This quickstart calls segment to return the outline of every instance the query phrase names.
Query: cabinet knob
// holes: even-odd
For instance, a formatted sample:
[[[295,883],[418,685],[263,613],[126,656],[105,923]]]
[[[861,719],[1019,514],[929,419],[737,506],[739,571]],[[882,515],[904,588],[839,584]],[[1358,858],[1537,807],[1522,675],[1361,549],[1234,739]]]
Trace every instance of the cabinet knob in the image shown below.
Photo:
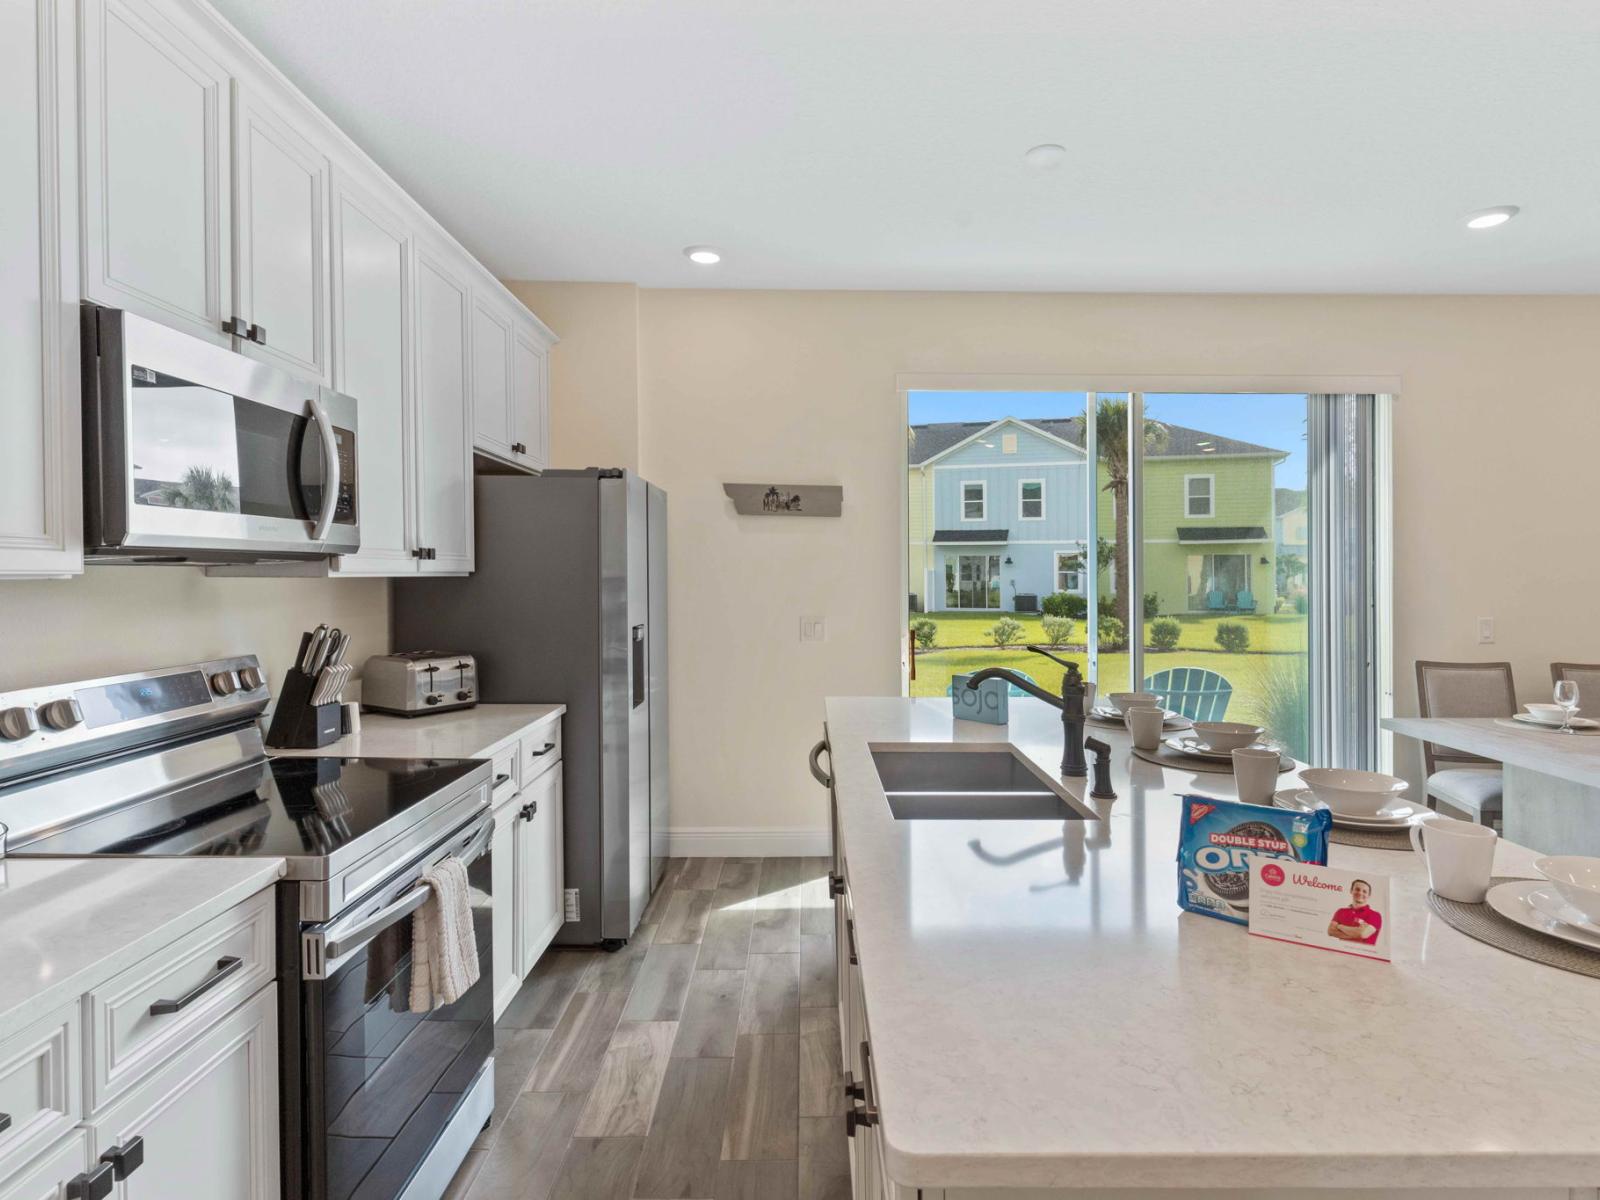
[[[518,442],[512,444],[511,449],[514,454],[525,455],[527,452],[526,444]]]
[[[223,320],[222,325],[222,330],[230,335],[249,340],[249,333],[251,326],[237,315]]]
[[[251,323],[248,327],[248,332],[244,335],[252,342],[261,345],[266,345],[266,332],[263,326]]]
[[[524,820],[532,821],[537,813],[537,801],[532,801],[522,807],[519,811],[519,817]]]
[[[66,1186],[66,1200],[103,1200],[111,1194],[114,1184],[114,1169],[110,1163],[102,1163],[92,1171],[80,1174],[69,1181]]]
[[[100,1155],[99,1161],[112,1167],[115,1180],[120,1182],[139,1168],[144,1163],[144,1145],[142,1136],[135,1136],[120,1145],[112,1146]]]

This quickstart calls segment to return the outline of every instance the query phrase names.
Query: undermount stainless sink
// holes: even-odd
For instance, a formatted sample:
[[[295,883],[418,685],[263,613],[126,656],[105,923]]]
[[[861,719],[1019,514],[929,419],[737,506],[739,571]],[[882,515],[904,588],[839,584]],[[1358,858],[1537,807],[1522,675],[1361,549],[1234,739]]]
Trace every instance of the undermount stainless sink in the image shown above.
[[[1009,744],[970,744],[954,747],[936,742],[870,746],[871,754],[893,816],[900,820],[1072,820],[1095,819],[1070,793]]]

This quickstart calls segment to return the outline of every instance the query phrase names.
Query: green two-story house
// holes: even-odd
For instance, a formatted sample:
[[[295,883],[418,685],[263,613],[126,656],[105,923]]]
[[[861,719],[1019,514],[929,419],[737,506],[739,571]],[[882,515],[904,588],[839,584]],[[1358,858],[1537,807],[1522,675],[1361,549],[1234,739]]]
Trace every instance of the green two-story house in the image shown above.
[[[1083,568],[1089,528],[1083,417],[1025,420],[1009,417],[997,421],[916,425],[909,428],[909,580],[912,606],[920,610],[1010,610],[1025,609],[1056,590],[1086,595],[1089,583]],[[1274,468],[1288,453],[1164,422],[1144,457],[1144,590],[1154,594],[1161,614],[1271,612],[1275,601]],[[1098,493],[1098,537],[1111,541],[1116,537],[1116,517],[1105,464],[1094,464]],[[1110,564],[1101,563],[1101,592],[1110,595],[1117,587]]]

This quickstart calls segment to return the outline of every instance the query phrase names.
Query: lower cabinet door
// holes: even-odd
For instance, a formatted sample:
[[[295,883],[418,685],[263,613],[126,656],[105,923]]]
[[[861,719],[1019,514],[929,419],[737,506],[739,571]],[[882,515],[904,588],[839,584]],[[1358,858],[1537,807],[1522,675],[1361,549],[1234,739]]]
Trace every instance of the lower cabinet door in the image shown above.
[[[118,1200],[172,1200],[179,1197],[205,1197],[209,1200],[279,1200],[279,1144],[277,984],[269,984],[180,1052],[150,1080],[92,1121],[92,1151],[98,1158],[141,1139],[142,1159],[128,1170],[116,1193]]]
[[[24,1165],[14,1174],[0,1179],[0,1200],[66,1200],[68,1183],[88,1171],[90,1164],[87,1134],[80,1128],[52,1150]]]
[[[521,985],[520,950],[518,946],[515,896],[516,844],[520,821],[517,802],[513,800],[494,813],[495,827],[491,843],[492,861],[493,926],[492,935],[494,1016],[498,1019]]]
[[[562,792],[563,767],[558,763],[525,787],[519,799],[521,818],[517,825],[516,896],[522,974],[530,971],[563,923]]]

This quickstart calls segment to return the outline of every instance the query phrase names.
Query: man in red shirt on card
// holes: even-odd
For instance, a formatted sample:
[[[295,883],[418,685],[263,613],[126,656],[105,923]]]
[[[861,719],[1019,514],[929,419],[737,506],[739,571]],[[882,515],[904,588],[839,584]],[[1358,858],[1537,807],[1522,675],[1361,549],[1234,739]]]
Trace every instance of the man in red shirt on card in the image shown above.
[[[1382,914],[1367,905],[1371,894],[1371,886],[1366,880],[1357,879],[1351,883],[1351,904],[1336,911],[1331,920],[1328,929],[1329,936],[1336,939],[1360,942],[1367,945],[1375,945],[1382,925]]]

